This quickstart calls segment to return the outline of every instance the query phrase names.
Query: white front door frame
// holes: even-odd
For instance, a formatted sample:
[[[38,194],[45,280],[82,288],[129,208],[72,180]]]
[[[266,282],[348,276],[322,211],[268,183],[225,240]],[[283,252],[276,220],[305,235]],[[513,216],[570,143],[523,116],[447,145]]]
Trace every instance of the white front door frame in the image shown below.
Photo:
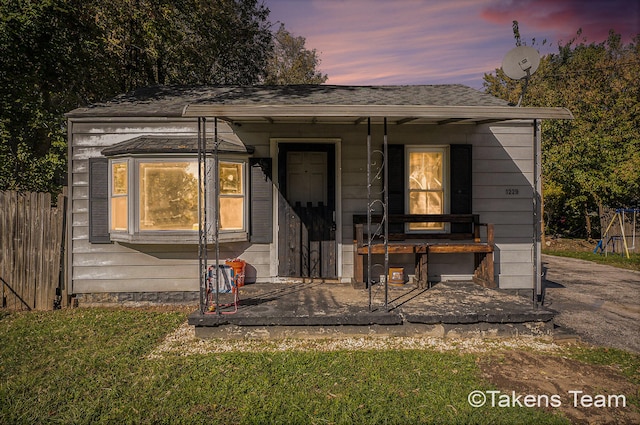
[[[282,278],[278,274],[278,233],[279,227],[278,218],[279,204],[278,206],[279,176],[278,151],[278,145],[288,143],[323,144],[333,144],[335,148],[335,183],[336,188],[335,199],[336,229],[337,255],[337,260],[336,269],[337,279],[342,280],[342,267],[343,261],[342,244],[342,196],[341,173],[341,145],[342,139],[338,138],[308,138],[300,137],[296,138],[282,137],[282,138],[270,138],[270,155],[272,159],[272,175],[274,184],[273,193],[273,219],[275,223],[271,251],[270,273],[274,282]]]

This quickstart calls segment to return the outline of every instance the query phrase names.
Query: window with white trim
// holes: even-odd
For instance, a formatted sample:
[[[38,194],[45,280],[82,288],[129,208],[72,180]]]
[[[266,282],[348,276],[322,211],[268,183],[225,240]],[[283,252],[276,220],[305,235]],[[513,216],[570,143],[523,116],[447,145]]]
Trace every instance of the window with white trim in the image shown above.
[[[448,188],[446,164],[447,164],[447,149],[443,147],[407,147],[406,152],[406,180],[407,200],[406,210],[408,214],[444,214],[447,209],[447,198]],[[408,231],[418,232],[444,230],[444,223],[408,223]]]
[[[237,231],[245,228],[245,215],[239,212],[245,211],[245,192],[244,163],[238,162],[221,162],[219,164],[219,203],[220,231]]]
[[[198,236],[198,162],[193,157],[144,157],[116,158],[110,160],[110,239],[116,241],[143,243],[196,243]],[[221,241],[246,241],[248,236],[247,225],[247,160],[220,158],[219,162],[218,175],[220,191],[217,204],[220,220],[219,233]],[[207,162],[208,188],[207,211],[209,222],[213,223],[214,210],[213,205],[214,180],[212,174],[213,162],[210,158]]]
[[[128,175],[128,161],[111,161],[110,174],[111,174],[110,183],[110,208],[111,212],[110,227],[111,231],[122,231],[126,232],[128,229],[128,197],[129,189],[128,184],[129,180]]]

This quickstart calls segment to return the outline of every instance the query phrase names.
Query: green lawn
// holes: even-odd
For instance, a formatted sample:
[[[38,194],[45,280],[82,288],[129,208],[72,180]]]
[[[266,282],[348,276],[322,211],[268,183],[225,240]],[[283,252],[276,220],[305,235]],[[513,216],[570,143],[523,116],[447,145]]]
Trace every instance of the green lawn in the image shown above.
[[[574,258],[598,263],[626,269],[640,271],[640,253],[630,253],[630,258],[627,258],[619,254],[613,254],[609,253],[608,255],[599,254],[595,254],[592,252],[574,251],[564,250],[553,250],[543,249],[543,253],[551,255]]]
[[[113,309],[69,309],[52,312],[15,313],[0,319],[0,423],[14,424],[51,423],[208,423],[285,423],[316,424],[339,423],[386,423],[395,424],[418,423],[567,423],[563,418],[546,411],[529,408],[472,408],[466,400],[472,390],[491,390],[492,386],[481,379],[475,354],[442,353],[426,350],[342,351],[332,352],[237,352],[188,356],[168,355],[153,360],[146,357],[162,338],[186,320],[185,312]],[[608,362],[606,357],[598,356],[597,362]],[[631,359],[638,364],[638,355]]]

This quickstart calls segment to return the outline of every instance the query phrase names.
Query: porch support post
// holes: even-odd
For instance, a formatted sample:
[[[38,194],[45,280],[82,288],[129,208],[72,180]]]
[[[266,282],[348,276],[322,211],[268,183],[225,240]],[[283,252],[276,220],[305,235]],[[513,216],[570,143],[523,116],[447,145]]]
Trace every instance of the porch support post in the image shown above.
[[[220,291],[219,282],[220,273],[219,264],[219,156],[218,123],[217,116],[214,119],[214,165],[213,170],[214,192],[213,200],[214,230],[214,240],[213,240],[215,252],[215,257],[216,305],[216,314],[220,317],[221,311],[219,301],[219,289]]]
[[[367,279],[366,281],[368,289],[369,303],[369,311],[372,311],[372,283],[371,279],[372,269],[372,252],[371,215],[372,211],[371,200],[371,118],[369,116],[367,122],[367,233],[368,237],[367,246]]]
[[[383,155],[383,162],[384,172],[383,185],[384,201],[383,210],[384,232],[384,245],[385,257],[384,261],[385,277],[385,296],[384,303],[385,311],[388,311],[388,302],[389,258],[388,243],[389,229],[388,210],[389,202],[388,183],[389,179],[388,160],[388,147],[387,124],[387,119],[385,116],[384,121]]]
[[[534,274],[533,285],[533,304],[534,308],[538,307],[539,300],[542,293],[542,282],[541,257],[542,225],[542,201],[541,162],[541,126],[539,120],[534,119],[533,125],[534,137],[534,144],[533,148],[534,152],[534,171],[533,176],[534,180],[533,215],[534,222],[533,253],[534,260],[533,269]]]
[[[198,242],[199,274],[199,287],[200,313],[204,314],[207,308],[207,234],[206,229],[207,225],[206,214],[206,180],[206,118],[202,117],[198,117],[198,211],[198,233],[199,237]]]

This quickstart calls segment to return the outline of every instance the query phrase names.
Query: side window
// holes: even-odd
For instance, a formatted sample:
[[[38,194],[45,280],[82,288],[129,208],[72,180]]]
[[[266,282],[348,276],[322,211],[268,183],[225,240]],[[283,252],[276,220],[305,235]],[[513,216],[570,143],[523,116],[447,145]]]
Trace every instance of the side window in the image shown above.
[[[220,230],[241,230],[245,229],[245,192],[244,163],[219,161],[219,186],[220,192],[219,196],[220,220]]]
[[[444,214],[446,203],[446,173],[445,169],[446,161],[446,152],[445,148],[420,147],[422,148],[407,148],[406,182],[407,194],[407,214]],[[443,223],[409,223],[408,231],[442,230],[444,227]]]
[[[448,147],[435,148],[437,152],[443,152],[443,188],[442,195],[444,199],[443,205],[445,213],[456,214],[469,214],[473,213],[472,204],[472,144],[453,144]],[[409,177],[412,173],[407,171],[410,162],[408,152],[434,152],[434,148],[390,144],[388,148],[389,180],[388,184],[390,205],[388,206],[390,214],[402,214],[411,212],[411,207],[408,202],[410,189]],[[414,197],[413,208],[427,210],[428,190],[422,192],[419,187],[426,187],[426,177],[423,183],[414,182],[414,187],[411,191]],[[452,223],[450,229],[452,233],[467,233],[471,232],[470,224],[460,223]],[[401,233],[407,231],[402,224],[390,225],[390,232]],[[429,204],[433,209],[438,203],[436,190],[432,190],[430,195],[433,201]],[[419,155],[414,159],[419,163]]]
[[[128,183],[128,163],[125,161],[111,162],[111,179],[110,183],[111,191],[111,208],[110,231],[128,231],[128,194],[129,190]]]

